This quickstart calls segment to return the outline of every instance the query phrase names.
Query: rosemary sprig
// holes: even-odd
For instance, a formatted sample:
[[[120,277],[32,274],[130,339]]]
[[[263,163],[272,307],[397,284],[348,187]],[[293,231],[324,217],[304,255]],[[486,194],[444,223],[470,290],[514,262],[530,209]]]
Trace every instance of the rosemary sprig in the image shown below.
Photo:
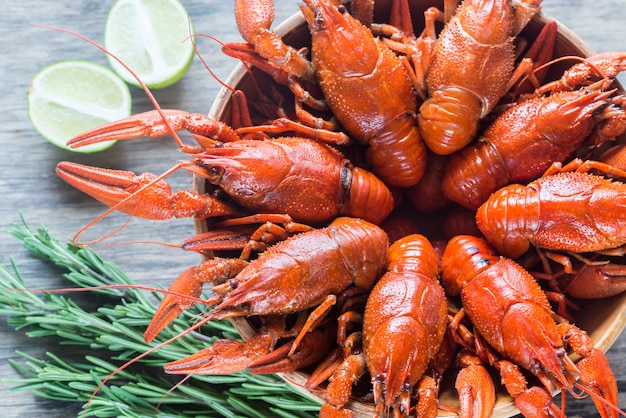
[[[87,311],[70,298],[54,293],[34,293],[24,289],[28,287],[12,259],[11,270],[0,265],[0,315],[6,316],[9,325],[33,338],[54,336],[59,345],[81,346],[92,355],[86,355],[83,363],[63,359],[60,355],[50,352],[41,360],[17,351],[21,359],[10,359],[11,364],[25,377],[11,380],[15,391],[28,390],[44,398],[83,403],[83,416],[172,417],[215,417],[264,417],[269,416],[302,417],[315,416],[320,406],[316,401],[305,397],[274,375],[261,376],[243,372],[225,376],[195,375],[180,385],[161,372],[165,363],[192,354],[219,338],[238,338],[235,330],[228,322],[212,321],[203,326],[201,333],[188,334],[157,350],[120,371],[116,371],[120,365],[151,349],[153,345],[143,342],[143,332],[156,309],[144,291],[136,289],[103,289],[97,291],[108,295],[113,303]],[[22,218],[22,224],[14,224],[9,233],[18,239],[30,252],[66,270],[63,276],[79,287],[94,287],[114,284],[133,284],[120,268],[104,260],[87,247],[78,247],[69,242],[65,246],[50,235],[43,225],[33,232]],[[200,314],[200,310],[190,310],[160,334],[164,341],[178,335]],[[95,389],[114,372],[114,376],[92,397]]]

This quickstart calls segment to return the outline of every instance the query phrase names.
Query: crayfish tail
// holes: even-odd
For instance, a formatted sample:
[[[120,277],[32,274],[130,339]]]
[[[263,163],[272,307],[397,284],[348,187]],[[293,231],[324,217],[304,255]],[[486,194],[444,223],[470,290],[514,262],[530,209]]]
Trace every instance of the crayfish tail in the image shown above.
[[[439,155],[449,155],[463,148],[473,140],[478,129],[478,124],[484,107],[478,96],[462,88],[452,87],[435,91],[421,106],[418,115],[418,124],[420,133],[424,141],[430,150]]]
[[[411,115],[403,115],[387,126],[392,128],[380,132],[369,141],[369,147],[366,152],[366,160],[372,167],[373,172],[389,186],[406,187],[415,185],[423,176],[426,169],[427,153],[426,146],[422,140],[419,130],[414,124],[416,119]]]

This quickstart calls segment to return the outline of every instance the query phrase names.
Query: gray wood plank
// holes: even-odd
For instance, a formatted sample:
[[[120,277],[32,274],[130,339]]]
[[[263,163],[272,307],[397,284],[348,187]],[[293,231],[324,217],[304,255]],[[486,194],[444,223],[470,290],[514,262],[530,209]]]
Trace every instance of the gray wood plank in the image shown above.
[[[102,206],[67,186],[53,172],[58,161],[67,159],[84,163],[114,168],[161,172],[183,158],[171,140],[140,140],[121,143],[102,153],[84,156],[67,153],[48,144],[32,129],[27,116],[25,96],[30,80],[37,71],[56,60],[83,59],[107,65],[106,59],[100,51],[68,35],[30,26],[36,24],[58,26],[74,30],[100,42],[107,12],[114,0],[55,1],[27,0],[5,3],[0,19],[2,102],[0,116],[1,166],[0,187],[0,229],[5,231],[21,212],[33,227],[43,222],[56,237],[69,237],[103,211]],[[598,52],[624,49],[623,26],[626,14],[623,0],[547,0],[544,5],[545,12],[568,26]],[[143,283],[167,283],[187,266],[198,262],[198,256],[154,245],[114,246],[101,251],[102,256],[120,265],[135,281]],[[183,108],[190,111],[207,112],[220,87],[196,59],[187,76],[179,84],[154,93],[163,107]],[[210,34],[224,41],[239,41],[240,37],[235,27],[232,2],[217,0],[182,0],[192,17],[196,32]],[[27,392],[11,394],[8,383],[0,381],[0,411],[5,418],[24,416],[64,417],[77,414],[75,406],[38,399]],[[55,271],[27,253],[12,237],[2,233],[0,237],[0,262],[7,267],[12,256],[33,288],[48,288],[62,285]],[[122,234],[125,239],[177,242],[194,233],[192,222],[184,220],[165,222],[156,227],[153,223],[133,220]],[[0,379],[18,376],[6,359],[15,357],[15,349],[40,356],[47,348],[10,329],[2,319],[0,323]],[[620,403],[626,406],[626,371],[624,360],[626,349],[626,333],[607,352],[621,390]],[[199,47],[212,69],[224,79],[237,62],[222,55],[214,42],[202,40]],[[569,416],[596,416],[591,400],[574,401],[569,398],[568,409]],[[277,0],[277,22],[298,11],[296,0]],[[151,106],[142,91],[133,88],[134,112],[150,110]],[[90,236],[97,236],[124,222],[124,218],[114,217],[98,225]],[[172,180],[175,187],[186,187],[190,179],[184,175],[178,175]]]

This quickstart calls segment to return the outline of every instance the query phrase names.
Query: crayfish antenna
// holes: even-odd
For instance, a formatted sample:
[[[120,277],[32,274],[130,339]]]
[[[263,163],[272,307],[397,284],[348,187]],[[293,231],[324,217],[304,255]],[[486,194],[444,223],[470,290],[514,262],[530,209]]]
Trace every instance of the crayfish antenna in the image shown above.
[[[223,49],[227,48],[226,44],[215,37],[207,34],[192,34],[190,37],[196,55],[205,68],[209,73],[220,85],[231,93],[231,117],[230,126],[237,128],[246,127],[251,127],[253,124],[251,116],[248,110],[248,105],[246,97],[243,91],[235,89],[219,78],[204,59],[197,48],[197,45],[194,39],[197,37],[205,37],[218,43]],[[265,97],[252,70],[245,60],[239,59],[249,75],[258,97],[263,98]]]
[[[36,27],[67,33],[80,39],[94,46],[99,49],[122,65],[135,79],[140,85],[157,111],[161,114],[165,124],[170,126],[160,105],[150,90],[136,73],[125,63],[121,59],[98,43],[83,35],[71,30],[50,26],[33,24]],[[170,132],[180,147],[184,147],[184,144],[180,138],[173,129],[169,127]]]
[[[584,393],[584,395],[579,397],[583,397],[586,395],[590,396],[593,400],[594,403],[602,418],[615,418],[619,415],[626,417],[626,412],[619,408],[616,398],[615,403],[605,397],[605,395],[601,393],[596,393],[596,391],[582,384],[576,382],[572,385]]]
[[[173,342],[192,332],[210,321],[206,318],[200,321],[199,321],[180,333],[171,338],[152,347],[143,353],[140,354],[123,364],[110,373],[107,377],[103,379],[97,387],[93,391],[83,409],[81,416],[86,417],[90,405],[94,400],[97,394],[109,381],[119,373],[135,363],[155,352]]]

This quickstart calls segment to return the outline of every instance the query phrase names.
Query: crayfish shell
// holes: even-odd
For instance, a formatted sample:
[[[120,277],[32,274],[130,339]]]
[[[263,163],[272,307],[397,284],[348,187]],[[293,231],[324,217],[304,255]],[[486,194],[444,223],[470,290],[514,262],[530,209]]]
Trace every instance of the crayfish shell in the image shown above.
[[[606,351],[618,337],[626,322],[626,293],[620,297],[604,300],[581,315],[576,322],[580,327],[586,330],[599,349]],[[310,46],[310,34],[306,23],[302,15],[297,13],[274,29],[289,44],[298,48]],[[594,52],[580,38],[567,28],[559,23],[555,56],[575,55],[580,56],[591,56]],[[246,93],[249,102],[254,102],[258,96],[248,71],[243,65],[239,64],[230,75],[227,84]],[[231,103],[231,92],[224,87],[214,102],[209,114],[212,118],[226,122],[230,121]],[[492,417],[511,417],[520,413],[504,389],[499,389]],[[300,371],[280,374],[286,381],[292,384],[295,389],[324,404],[325,399],[317,393],[312,393],[303,388],[310,374]],[[453,382],[445,382],[439,397],[439,404],[452,408],[459,408],[458,395],[455,390]],[[531,42],[549,19],[544,15],[538,14],[520,34]],[[434,5],[433,1],[418,0],[411,3],[412,11],[416,23],[415,32],[420,33],[423,13],[426,8]],[[374,415],[374,404],[353,400],[345,406],[352,410],[358,417],[370,417]],[[242,337],[246,339],[255,333],[254,325],[247,318],[236,318],[231,320]],[[384,21],[388,18],[392,0],[376,0],[374,21]],[[566,62],[553,65],[546,80],[556,79],[571,63]],[[194,176],[193,190],[204,193],[212,187],[202,179]],[[195,220],[196,233],[203,233],[211,228],[210,220]],[[269,77],[256,69],[252,69],[254,76],[259,84],[273,83]],[[439,410],[439,416],[456,416],[455,413]]]

